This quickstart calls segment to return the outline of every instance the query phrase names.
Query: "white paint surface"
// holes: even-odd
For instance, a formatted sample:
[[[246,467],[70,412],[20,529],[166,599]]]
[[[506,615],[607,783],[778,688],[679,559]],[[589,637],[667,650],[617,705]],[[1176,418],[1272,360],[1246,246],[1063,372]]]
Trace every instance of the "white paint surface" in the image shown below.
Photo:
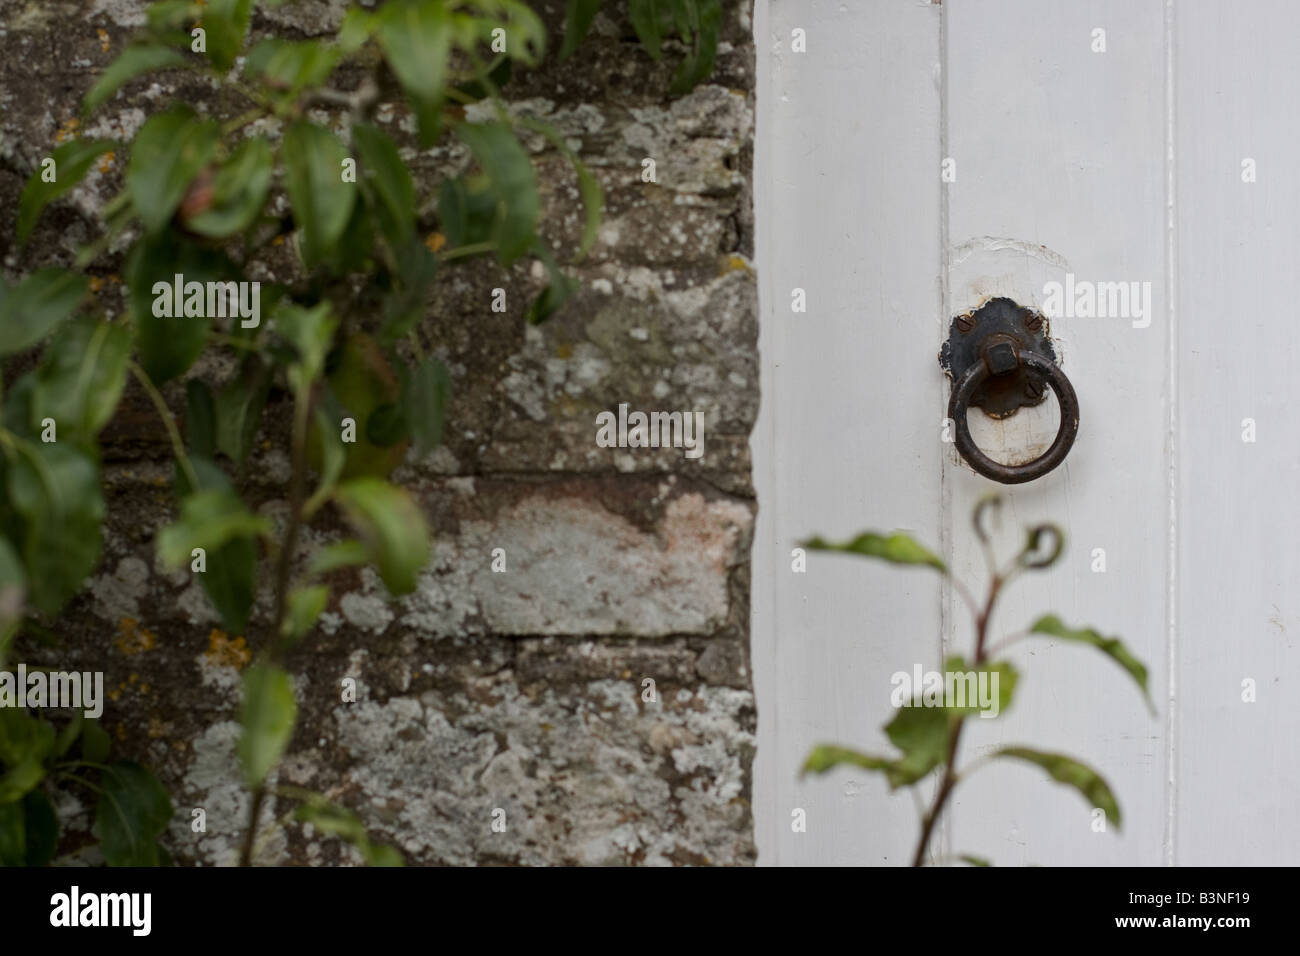
[[[1184,3],[1163,0],[872,2],[758,2],[759,100],[756,181],[763,354],[762,410],[753,441],[760,512],[754,548],[753,648],[760,720],[754,796],[761,863],[898,864],[909,862],[920,816],[909,791],[890,794],[881,776],[845,770],[797,781],[798,766],[817,741],[888,754],[890,674],[971,650],[972,626],[960,600],[932,572],[839,556],[809,555],[807,574],[792,574],[790,550],[813,532],[844,540],[862,530],[904,530],[937,549],[973,589],[983,584],[983,560],[968,528],[972,503],[993,488],[1004,492],[1001,553],[1016,549],[1022,525],[1050,520],[1068,529],[1069,550],[1052,571],[1022,577],[998,607],[993,636],[1018,632],[1046,611],[1120,637],[1150,667],[1154,717],[1125,673],[1095,650],[1036,638],[1006,652],[1023,676],[1012,709],[994,721],[969,721],[958,766],[1008,742],[1072,754],[1097,768],[1113,787],[1125,815],[1122,832],[1095,833],[1083,798],[1028,766],[988,763],[958,788],[932,851],[983,855],[1002,865],[1285,864],[1300,859],[1300,826],[1291,812],[1300,775],[1296,632],[1300,627],[1300,512],[1295,491],[1300,455],[1290,384],[1300,344],[1290,306],[1300,248],[1300,183],[1294,173],[1300,138],[1288,101],[1300,7],[1280,1]],[[973,473],[940,438],[949,389],[935,358],[952,316],[998,294],[1041,308],[1044,284],[1070,272],[1082,281],[1151,283],[1149,326],[1124,318],[1056,318],[1051,331],[1081,404],[1081,433],[1063,467],[1029,485],[999,486]],[[997,424],[971,413],[973,434],[994,457],[1035,451],[1049,442],[1057,421],[1052,403]],[[791,313],[791,289],[806,290],[808,312]],[[807,53],[790,51],[793,28],[807,31]],[[1255,159],[1259,182],[1242,183],[1241,161]],[[956,160],[957,182],[940,182],[943,158]],[[1093,548],[1105,548],[1107,572],[1091,571]],[[807,811],[807,833],[791,832],[794,809]],[[1242,419],[1256,420],[1257,442],[1242,442]],[[1257,703],[1242,702],[1244,678],[1256,681]],[[1106,53],[1092,52],[1094,29],[1106,30]]]

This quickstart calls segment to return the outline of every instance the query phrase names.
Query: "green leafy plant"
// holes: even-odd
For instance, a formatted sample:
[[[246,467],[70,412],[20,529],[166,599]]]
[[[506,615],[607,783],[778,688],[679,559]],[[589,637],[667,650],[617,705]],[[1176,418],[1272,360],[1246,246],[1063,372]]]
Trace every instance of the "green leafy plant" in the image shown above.
[[[685,52],[677,68],[672,85],[672,93],[686,93],[713,72],[722,17],[721,0],[628,0],[628,12],[634,29],[644,49],[656,60],[661,58],[665,38],[675,34]],[[602,0],[568,0],[565,40],[561,52],[562,57],[569,56],[589,31],[596,15],[602,7]]]
[[[1008,565],[998,565],[984,519],[1002,503],[993,495],[976,504],[972,522],[988,564],[990,579],[985,598],[979,602],[939,557],[904,533],[885,536],[868,531],[847,542],[833,543],[816,536],[802,544],[809,550],[836,552],[881,559],[895,564],[926,566],[947,577],[972,613],[975,642],[970,661],[954,656],[945,661],[944,674],[990,674],[987,684],[997,693],[995,716],[1010,705],[1020,674],[1009,661],[997,659],[997,654],[1023,639],[1040,636],[1089,645],[1112,658],[1136,682],[1152,712],[1147,669],[1117,638],[1105,637],[1091,628],[1068,628],[1056,615],[1044,615],[1023,632],[990,645],[990,622],[999,596],[1022,572],[1047,569],[1058,560],[1066,543],[1062,529],[1048,523],[1028,528],[1024,546]],[[981,710],[945,687],[930,706],[904,706],[883,730],[899,754],[880,757],[837,745],[817,745],[807,756],[801,774],[825,772],[842,765],[884,774],[891,790],[914,786],[937,775],[938,781],[932,801],[924,813],[912,865],[924,864],[934,829],[957,783],[988,759],[1015,760],[1038,766],[1056,781],[1078,790],[1092,808],[1100,808],[1111,825],[1120,828],[1120,807],[1108,784],[1095,770],[1067,755],[1017,746],[1004,746],[960,773],[957,768],[958,749],[965,722]],[[971,865],[989,865],[985,859],[967,854],[957,858]]]
[[[389,0],[374,9],[352,7],[331,39],[249,41],[254,0],[164,1],[148,7],[146,25],[85,94],[85,113],[104,108],[129,82],[161,70],[189,72],[213,88],[213,102],[243,104],[225,119],[176,101],[147,118],[129,143],[77,138],[57,146],[20,195],[16,231],[20,247],[32,237],[46,208],[72,190],[107,153],[130,149],[118,192],[102,207],[102,234],[78,252],[74,268],[40,268],[15,284],[0,281],[0,359],[16,358],[17,377],[6,374],[0,420],[0,667],[18,639],[54,640],[58,615],[100,561],[104,515],[99,437],[131,380],[155,408],[175,458],[175,517],[155,538],[161,565],[194,573],[228,632],[254,634],[255,659],[244,672],[239,757],[251,801],[240,862],[252,861],[266,796],[298,802],[297,818],[352,843],[369,863],[401,863],[400,853],[371,842],[359,818],[322,796],[272,782],[295,731],[297,704],[286,658],[313,632],[339,570],[371,565],[391,595],[410,593],[431,552],[430,534],[419,502],[388,476],[407,455],[426,456],[441,443],[450,395],[450,375],[421,329],[426,299],[442,271],[474,259],[495,259],[503,268],[533,256],[549,274],[549,286],[527,307],[527,320],[542,323],[578,288],[539,236],[543,211],[534,167],[519,133],[539,133],[571,162],[586,213],[576,262],[593,243],[602,217],[601,187],[555,128],[507,109],[500,93],[514,71],[541,63],[548,37],[539,17],[521,0]],[[54,857],[60,833],[47,788],[65,784],[94,794],[100,848],[110,865],[154,865],[169,860],[160,840],[173,814],[170,798],[155,774],[133,762],[109,759],[110,739],[95,720],[0,707],[0,864],[42,864]],[[649,56],[661,57],[664,37],[675,31],[684,51],[673,89],[687,91],[712,71],[720,19],[718,0],[631,0],[629,14]],[[287,507],[274,518],[259,511],[245,474],[259,433],[287,419]],[[408,169],[406,155],[456,143],[469,154],[470,168],[426,194]],[[399,88],[416,124],[415,145],[400,146],[375,116],[385,86]],[[300,553],[305,531],[334,513],[354,534],[309,554]],[[116,315],[89,292],[122,259],[126,310]],[[563,52],[571,55],[591,26],[599,4],[572,2]],[[259,583],[270,581],[270,614],[254,614]],[[345,70],[358,79],[350,90],[332,86]]]

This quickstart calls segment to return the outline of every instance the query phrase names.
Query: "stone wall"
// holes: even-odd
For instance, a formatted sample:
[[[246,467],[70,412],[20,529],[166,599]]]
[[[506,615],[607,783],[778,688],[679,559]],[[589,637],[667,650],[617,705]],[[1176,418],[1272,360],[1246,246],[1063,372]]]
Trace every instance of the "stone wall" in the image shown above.
[[[507,271],[484,261],[442,272],[422,332],[452,371],[454,394],[445,444],[423,462],[410,457],[393,477],[419,495],[435,531],[435,554],[414,595],[392,601],[368,570],[335,590],[323,625],[289,660],[299,699],[299,727],[278,779],[325,793],[357,811],[378,837],[423,864],[741,864],[753,861],[750,785],[755,711],[749,662],[749,552],[754,516],[748,441],[759,401],[750,186],[754,56],[748,3],[726,3],[724,38],[713,80],[680,99],[668,96],[672,63],[650,61],[635,42],[619,1],[611,0],[579,54],[515,78],[506,91],[512,107],[560,126],[606,189],[606,218],[595,247],[579,269],[583,291],[544,327],[527,328],[521,313],[544,279],[528,262]],[[57,622],[58,647],[23,646],[20,659],[104,672],[111,697],[103,718],[119,751],[159,770],[177,806],[168,846],[181,864],[232,864],[249,807],[234,755],[239,679],[255,637],[225,634],[187,573],[167,574],[154,562],[153,533],[171,518],[171,466],[163,432],[145,398],[131,388],[104,438],[110,521],[103,560],[84,593]],[[78,123],[80,97],[143,19],[139,0],[0,0],[0,256],[10,279],[40,264],[70,263],[74,248],[97,234],[94,214],[119,185],[123,156],[115,156],[44,218],[31,245],[20,253],[11,240],[23,180],[60,138],[75,134],[127,138],[174,94],[220,115],[227,111],[198,80],[172,74],[134,82],[89,120]],[[610,449],[595,444],[595,415],[626,401],[634,409],[705,412],[705,455],[688,461],[679,449]],[[287,466],[283,404],[272,404],[248,478],[250,498],[272,517],[282,513]],[[583,222],[575,182],[564,159],[540,140],[532,144],[544,190],[548,236],[572,244]],[[325,864],[358,862],[352,850],[294,824],[268,829],[256,856],[259,863]],[[310,0],[255,14],[254,32],[296,38],[331,32],[345,4]],[[425,186],[469,163],[457,147],[417,151],[396,97],[379,111]],[[95,862],[89,807],[63,797],[69,859]],[[121,309],[120,258],[95,264],[97,295],[107,310]],[[537,3],[558,50],[564,0]],[[507,289],[509,314],[490,311],[491,288]],[[655,158],[658,183],[641,182],[641,160]],[[356,703],[339,701],[345,676],[359,684]],[[206,810],[207,832],[191,832],[190,810]],[[490,570],[495,548],[505,550],[506,573]],[[655,680],[657,702],[642,699],[644,679]],[[491,829],[495,808],[505,810],[506,832]],[[268,800],[266,823],[290,807]],[[306,545],[332,534],[326,521]]]

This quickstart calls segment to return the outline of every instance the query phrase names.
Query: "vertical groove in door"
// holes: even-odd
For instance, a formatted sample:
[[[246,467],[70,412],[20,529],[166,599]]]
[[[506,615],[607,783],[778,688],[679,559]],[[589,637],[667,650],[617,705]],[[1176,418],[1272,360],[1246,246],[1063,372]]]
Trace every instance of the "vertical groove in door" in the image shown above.
[[[939,233],[940,267],[938,286],[938,325],[936,341],[941,342],[946,339],[950,304],[949,274],[951,253],[950,246],[948,189],[944,185],[939,194]],[[947,41],[948,5],[941,5],[938,20],[939,106],[939,133],[937,170],[941,168],[948,154],[949,71]],[[941,552],[949,568],[954,567],[952,492],[948,479],[947,448],[942,440],[938,445],[940,480],[939,521]],[[940,591],[940,625],[938,656],[940,662],[946,659],[956,638],[953,607],[956,596],[951,581],[945,577]],[[952,854],[950,815],[946,813],[939,821],[938,844],[942,855],[947,856]],[[946,409],[948,388],[946,379],[939,377],[939,408]]]
[[[1167,866],[1176,866],[1176,828],[1178,804],[1177,767],[1178,749],[1177,698],[1178,644],[1178,454],[1179,400],[1177,303],[1178,279],[1176,146],[1177,142],[1177,43],[1175,1],[1166,0],[1165,4],[1166,234],[1167,386],[1167,481],[1168,549],[1166,607],[1166,635],[1167,693],[1165,727],[1166,755],[1166,816],[1164,834],[1164,861]]]

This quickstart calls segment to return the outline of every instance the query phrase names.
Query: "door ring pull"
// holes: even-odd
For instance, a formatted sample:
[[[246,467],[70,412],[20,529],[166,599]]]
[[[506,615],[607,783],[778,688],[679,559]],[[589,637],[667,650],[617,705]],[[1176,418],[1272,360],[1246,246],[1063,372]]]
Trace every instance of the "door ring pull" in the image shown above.
[[[991,299],[975,311],[955,317],[938,359],[953,383],[947,414],[954,427],[956,449],[977,473],[1004,484],[1024,483],[1046,475],[1064,461],[1074,442],[1079,428],[1079,407],[1074,388],[1057,363],[1046,317],[1003,296]],[[1015,414],[1021,408],[1040,404],[1047,398],[1044,383],[1056,394],[1060,411],[1060,424],[1054,441],[1042,455],[1024,464],[1010,465],[994,461],[977,446],[969,430],[968,416],[971,406],[980,407],[987,416],[1000,420]]]
[[[1016,484],[1034,480],[1050,472],[1063,461],[1073,445],[1079,426],[1078,401],[1072,385],[1061,369],[1052,360],[1031,351],[1025,351],[1018,354],[1019,367],[1035,378],[1045,379],[1056,395],[1060,409],[1060,425],[1053,444],[1040,456],[1025,464],[1009,465],[998,462],[986,455],[976,444],[971,434],[967,418],[970,400],[975,391],[992,375],[988,361],[974,362],[954,386],[950,400],[948,415],[954,422],[956,447],[960,454],[979,474],[1005,484]]]

